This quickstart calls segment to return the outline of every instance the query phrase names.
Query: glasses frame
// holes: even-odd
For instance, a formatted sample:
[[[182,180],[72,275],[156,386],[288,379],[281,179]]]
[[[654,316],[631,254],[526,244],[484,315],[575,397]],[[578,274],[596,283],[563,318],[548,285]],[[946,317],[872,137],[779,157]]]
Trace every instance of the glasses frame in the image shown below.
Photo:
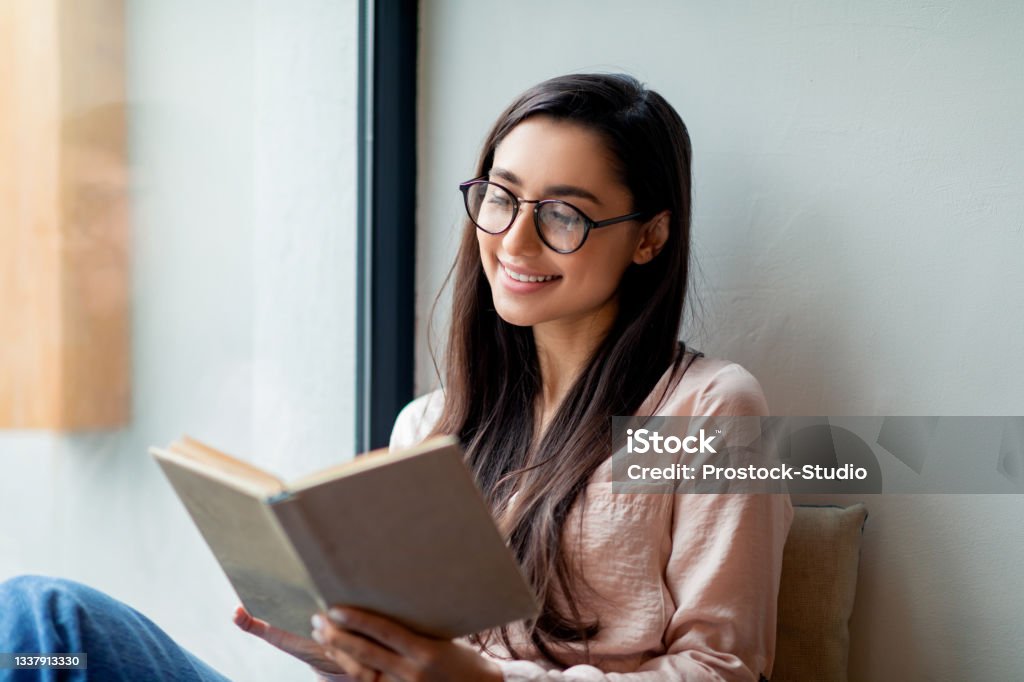
[[[485,175],[477,178],[460,183],[459,188],[463,195],[467,215],[476,227],[487,234],[498,235],[507,231],[514,223],[518,217],[522,204],[534,204],[533,213],[534,226],[538,236],[544,245],[557,253],[564,254],[574,253],[583,247],[592,229],[596,229],[637,219],[646,214],[642,211],[594,222],[582,209],[569,202],[558,199],[529,200],[520,198],[513,192],[502,184],[488,180]],[[546,239],[540,226],[539,214],[541,206],[547,204],[563,204],[574,210],[583,218],[585,229],[579,245],[572,250],[562,250],[551,245]],[[508,193],[513,199],[513,211],[509,223],[500,230],[493,232],[480,226],[472,216],[469,201],[469,191],[475,185],[483,184],[494,185]]]

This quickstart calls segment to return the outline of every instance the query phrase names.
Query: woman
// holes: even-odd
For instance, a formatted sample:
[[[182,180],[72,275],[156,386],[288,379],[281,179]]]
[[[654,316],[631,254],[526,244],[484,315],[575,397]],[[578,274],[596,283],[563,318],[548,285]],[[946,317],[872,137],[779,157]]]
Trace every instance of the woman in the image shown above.
[[[690,259],[690,144],[683,121],[662,97],[626,75],[578,74],[548,80],[523,93],[501,115],[486,139],[474,178],[461,185],[468,216],[454,269],[454,297],[443,393],[439,390],[411,402],[396,420],[390,445],[400,448],[435,433],[458,433],[469,465],[543,606],[539,618],[452,641],[427,639],[386,618],[349,607],[314,616],[310,640],[286,633],[238,608],[234,623],[306,662],[326,680],[378,680],[754,680],[771,675],[782,550],[793,512],[787,497],[779,495],[669,495],[612,493],[610,480],[612,415],[767,415],[767,407],[758,381],[738,364],[703,357],[677,343]],[[203,665],[172,643],[160,642],[186,670]],[[220,679],[203,667],[199,679]]]
[[[768,415],[759,382],[738,364],[701,357],[677,344],[689,265],[691,157],[687,128],[663,97],[623,75],[571,75],[548,80],[523,93],[501,115],[486,139],[473,179],[460,185],[468,215],[454,269],[454,294],[444,388],[412,402],[397,418],[390,445],[401,448],[438,432],[459,434],[470,466],[544,607],[537,621],[448,643],[422,638],[387,620],[360,613],[343,628],[323,618],[315,630],[329,658],[361,679],[432,680],[756,680],[771,673],[782,550],[793,511],[783,495],[624,495],[610,491],[611,415]],[[241,625],[266,636],[267,628],[242,615]]]

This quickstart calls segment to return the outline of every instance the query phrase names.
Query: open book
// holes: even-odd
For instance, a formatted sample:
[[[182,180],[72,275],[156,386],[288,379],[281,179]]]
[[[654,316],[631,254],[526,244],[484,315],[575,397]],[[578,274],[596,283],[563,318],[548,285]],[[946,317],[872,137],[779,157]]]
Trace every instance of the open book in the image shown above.
[[[386,615],[425,635],[451,639],[538,614],[540,606],[522,575],[465,463],[456,438],[440,436],[399,452],[375,451],[287,483],[255,466],[185,436],[166,448],[150,448],[249,613],[275,626],[307,638],[311,635],[310,616],[335,604],[360,607]]]

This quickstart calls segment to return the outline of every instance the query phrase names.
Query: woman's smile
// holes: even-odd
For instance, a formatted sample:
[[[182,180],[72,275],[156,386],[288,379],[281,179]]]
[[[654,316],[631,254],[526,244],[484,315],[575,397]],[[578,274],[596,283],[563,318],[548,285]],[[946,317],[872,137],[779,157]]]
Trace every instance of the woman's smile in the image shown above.
[[[523,266],[510,265],[498,259],[498,268],[501,273],[500,281],[504,287],[513,293],[530,293],[544,288],[562,279],[561,275],[553,274],[545,274]]]

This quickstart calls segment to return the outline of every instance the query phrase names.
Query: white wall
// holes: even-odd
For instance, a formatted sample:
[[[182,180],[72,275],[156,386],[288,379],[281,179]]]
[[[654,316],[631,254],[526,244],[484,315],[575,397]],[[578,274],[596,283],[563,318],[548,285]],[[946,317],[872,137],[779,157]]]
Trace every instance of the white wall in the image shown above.
[[[694,146],[696,255],[701,267],[695,290],[704,306],[703,328],[691,327],[684,336],[709,355],[737,360],[760,378],[775,414],[843,414],[1024,415],[1024,191],[1024,130],[1018,122],[1024,106],[1024,6],[1009,0],[976,2],[824,3],[657,2],[617,3],[526,1],[509,5],[450,0],[424,3],[421,15],[417,385],[420,393],[435,384],[424,338],[428,309],[453,257],[462,210],[456,184],[470,176],[481,142],[494,119],[517,92],[548,77],[571,71],[624,70],[640,78],[673,102],[689,127]],[[1016,588],[1024,561],[1024,503],[1019,496],[889,496],[871,499],[853,627],[852,680],[1019,679],[1024,663],[1024,593]]]
[[[256,0],[185,1],[137,0],[128,3],[127,33],[133,232],[132,256],[133,418],[130,427],[117,432],[70,435],[0,431],[0,499],[0,579],[27,572],[65,576],[98,587],[140,610],[185,646],[233,680],[313,679],[305,665],[238,629],[230,622],[237,597],[146,449],[187,432],[289,477],[353,455],[355,143],[357,29],[355,0]]]

